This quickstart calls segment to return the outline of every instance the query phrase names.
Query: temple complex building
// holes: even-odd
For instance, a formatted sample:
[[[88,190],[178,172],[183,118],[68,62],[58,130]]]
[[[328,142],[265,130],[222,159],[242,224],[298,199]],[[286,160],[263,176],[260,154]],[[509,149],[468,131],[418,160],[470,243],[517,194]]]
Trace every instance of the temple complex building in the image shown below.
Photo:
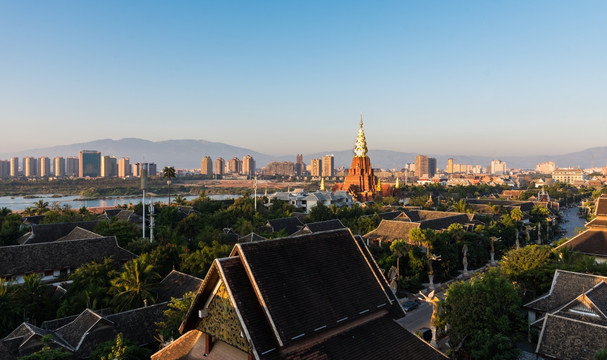
[[[354,196],[357,201],[368,201],[373,199],[377,188],[377,179],[372,168],[370,160],[367,154],[367,146],[363,128],[362,114],[361,117],[360,126],[355,146],[353,159],[343,184],[335,184],[332,189],[334,191],[343,190],[347,191]]]

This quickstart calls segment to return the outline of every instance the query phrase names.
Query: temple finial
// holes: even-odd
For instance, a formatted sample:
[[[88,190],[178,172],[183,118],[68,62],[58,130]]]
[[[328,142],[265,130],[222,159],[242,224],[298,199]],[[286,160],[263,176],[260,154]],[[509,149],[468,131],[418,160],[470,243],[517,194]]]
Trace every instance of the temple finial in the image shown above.
[[[360,127],[362,130],[363,126],[363,117],[361,112],[360,119]]]
[[[355,152],[355,156],[360,157],[365,157],[367,154],[367,148],[366,141],[363,128],[362,113],[361,114],[360,127],[357,138],[354,151]]]

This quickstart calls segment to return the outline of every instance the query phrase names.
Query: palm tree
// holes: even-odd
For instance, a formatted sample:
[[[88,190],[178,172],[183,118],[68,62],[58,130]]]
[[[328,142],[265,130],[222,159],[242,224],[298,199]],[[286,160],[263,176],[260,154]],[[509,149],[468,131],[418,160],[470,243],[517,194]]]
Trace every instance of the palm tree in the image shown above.
[[[44,201],[41,198],[40,200],[34,203],[37,215],[40,215],[48,211],[49,211],[49,203]]]
[[[176,194],[174,198],[174,203],[178,205],[184,205],[186,201],[186,198],[183,196],[179,194]]]
[[[111,280],[111,286],[109,293],[115,296],[113,300],[117,310],[122,311],[140,307],[144,305],[146,301],[151,303],[155,302],[154,292],[160,287],[160,275],[154,271],[154,267],[150,262],[148,256],[144,255],[132,260],[126,263],[123,271],[118,278]]]
[[[394,240],[390,246],[390,249],[396,257],[397,259],[397,286],[400,279],[400,258],[406,254],[409,248],[408,244],[403,240]]]
[[[163,177],[163,178],[167,179],[168,191],[168,204],[170,207],[171,203],[170,196],[170,191],[171,179],[176,177],[176,173],[174,167],[165,166],[162,171]]]

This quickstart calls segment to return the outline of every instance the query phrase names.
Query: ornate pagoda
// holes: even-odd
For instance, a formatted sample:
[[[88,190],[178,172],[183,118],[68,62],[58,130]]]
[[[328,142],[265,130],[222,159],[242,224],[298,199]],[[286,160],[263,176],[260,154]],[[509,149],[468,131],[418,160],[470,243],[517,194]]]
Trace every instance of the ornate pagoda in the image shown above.
[[[369,157],[367,155],[368,150],[364,133],[362,116],[361,114],[360,126],[354,150],[354,156],[346,177],[343,184],[336,184],[332,190],[344,190],[349,192],[357,201],[368,201],[373,200],[378,185],[376,176],[374,174]]]

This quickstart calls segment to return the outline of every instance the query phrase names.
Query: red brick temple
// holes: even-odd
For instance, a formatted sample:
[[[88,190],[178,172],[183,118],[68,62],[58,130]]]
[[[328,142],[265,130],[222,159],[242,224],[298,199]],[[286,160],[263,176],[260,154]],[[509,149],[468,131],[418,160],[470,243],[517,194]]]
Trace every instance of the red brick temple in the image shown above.
[[[377,179],[372,168],[370,160],[367,154],[367,146],[363,128],[362,114],[361,117],[360,126],[355,146],[353,159],[343,184],[334,184],[332,191],[343,190],[348,191],[357,201],[368,201],[373,200],[377,187]]]

